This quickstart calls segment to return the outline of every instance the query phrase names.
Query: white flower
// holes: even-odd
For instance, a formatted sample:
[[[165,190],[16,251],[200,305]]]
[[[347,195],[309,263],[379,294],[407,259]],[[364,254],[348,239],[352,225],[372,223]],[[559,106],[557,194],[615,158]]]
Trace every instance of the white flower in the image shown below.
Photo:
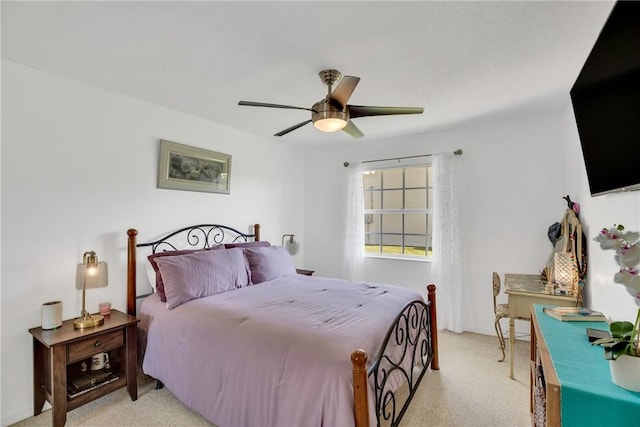
[[[631,268],[637,266],[640,262],[640,247],[635,245],[634,246],[621,248],[619,254],[619,265],[626,266],[624,267]]]
[[[624,226],[615,224],[613,228],[603,228],[599,234],[593,240],[599,242],[601,249],[606,250],[611,249],[615,250],[614,259],[621,268],[619,272],[614,275],[614,282],[625,285],[630,293],[634,294],[640,297],[640,271],[636,268],[640,263],[640,248],[639,244],[640,232],[624,232]]]

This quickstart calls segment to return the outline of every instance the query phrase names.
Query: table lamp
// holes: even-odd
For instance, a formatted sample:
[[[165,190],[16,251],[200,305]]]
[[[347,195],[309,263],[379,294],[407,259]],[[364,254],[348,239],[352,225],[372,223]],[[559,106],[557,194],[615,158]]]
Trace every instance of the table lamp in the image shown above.
[[[97,254],[93,251],[84,252],[82,263],[77,265],[76,284],[77,288],[82,289],[82,309],[80,318],[74,319],[74,328],[79,329],[87,328],[103,324],[104,320],[104,316],[97,314],[91,314],[86,310],[85,303],[85,293],[87,288],[105,287],[108,283],[108,271],[106,262],[98,262]]]

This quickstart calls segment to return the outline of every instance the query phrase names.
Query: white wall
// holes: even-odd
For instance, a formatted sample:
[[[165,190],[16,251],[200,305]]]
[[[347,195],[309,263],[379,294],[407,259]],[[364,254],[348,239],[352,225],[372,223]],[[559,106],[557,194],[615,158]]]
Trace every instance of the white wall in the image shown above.
[[[494,334],[491,289],[491,275],[494,270],[500,273],[538,273],[544,266],[552,248],[546,234],[548,226],[562,218],[567,203],[560,198],[567,194],[564,172],[563,126],[561,113],[548,113],[529,117],[487,121],[467,127],[385,141],[359,143],[355,141],[341,146],[320,147],[308,150],[305,171],[305,259],[307,268],[315,269],[320,275],[341,276],[342,270],[343,242],[335,239],[344,229],[345,196],[344,192],[345,174],[344,161],[356,161],[440,152],[460,148],[464,151],[462,158],[464,174],[462,199],[465,207],[463,218],[469,276],[467,297],[473,302],[471,312],[465,316],[466,330],[489,334]],[[403,285],[425,292],[424,286],[430,281],[430,263],[368,258],[365,265],[367,280]],[[520,329],[525,330],[529,325],[520,325]]]
[[[139,239],[143,241],[173,228],[200,222],[217,222],[248,231],[249,224],[262,223],[263,239],[279,243],[282,233],[296,233],[302,242],[304,194],[301,181],[289,177],[301,175],[301,151],[295,148],[232,130],[208,121],[58,77],[3,60],[2,65],[2,299],[1,313],[2,337],[2,426],[32,415],[32,360],[31,337],[26,329],[40,325],[40,304],[52,300],[62,300],[64,319],[79,315],[82,295],[75,288],[75,265],[80,262],[84,251],[95,250],[100,259],[109,262],[109,287],[87,291],[87,308],[96,311],[99,301],[110,300],[115,308],[126,311],[126,230],[131,227],[139,229]],[[231,195],[156,189],[159,138],[232,154]],[[301,253],[295,263],[304,265]]]
[[[588,272],[584,304],[607,314],[612,319],[633,319],[637,302],[622,286],[612,283],[613,275],[618,269],[611,251],[602,251],[592,240],[602,227],[622,223],[630,230],[640,230],[640,193],[628,193],[591,197],[573,113],[567,96],[566,109],[519,118],[489,119],[466,127],[384,141],[318,147],[307,150],[305,173],[305,267],[314,269],[321,275],[340,277],[342,273],[343,240],[334,238],[345,229],[344,217],[346,194],[344,161],[356,161],[440,152],[462,148],[464,170],[462,198],[466,207],[463,219],[469,277],[468,296],[473,302],[470,313],[465,316],[466,330],[494,335],[491,293],[491,273],[540,273],[553,249],[546,235],[549,225],[561,220],[567,206],[562,197],[568,194],[583,207],[580,216],[588,242]],[[406,286],[424,292],[424,285],[430,282],[430,263],[370,258],[365,261],[366,280]],[[518,332],[528,332],[528,324],[522,322],[516,325]]]

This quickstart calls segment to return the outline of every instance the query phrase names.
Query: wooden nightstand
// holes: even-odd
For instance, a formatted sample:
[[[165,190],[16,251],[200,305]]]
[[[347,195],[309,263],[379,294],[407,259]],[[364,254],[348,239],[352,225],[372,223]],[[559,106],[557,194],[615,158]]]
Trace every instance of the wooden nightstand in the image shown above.
[[[66,423],[67,412],[118,389],[126,386],[132,400],[137,400],[137,366],[136,353],[137,349],[136,338],[137,318],[113,309],[110,315],[105,316],[103,325],[85,329],[74,329],[73,320],[64,321],[61,327],[54,330],[43,330],[40,326],[29,330],[33,337],[34,416],[41,413],[46,400],[52,405],[53,427],[62,426]],[[110,370],[111,375],[106,376],[104,371],[90,371],[91,356],[101,352],[109,353]],[[82,372],[82,363],[86,363],[87,370]],[[82,387],[78,388],[74,385],[81,383]],[[87,386],[87,379],[92,382]]]
[[[297,274],[305,275],[310,276],[312,276],[314,272],[314,270],[298,269],[296,269]]]

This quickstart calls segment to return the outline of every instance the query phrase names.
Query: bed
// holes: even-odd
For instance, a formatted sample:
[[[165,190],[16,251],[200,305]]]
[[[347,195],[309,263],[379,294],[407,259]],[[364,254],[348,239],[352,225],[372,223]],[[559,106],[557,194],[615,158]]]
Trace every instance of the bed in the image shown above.
[[[429,284],[427,302],[416,291],[382,284],[356,282],[297,274],[290,257],[283,248],[260,240],[260,226],[256,223],[248,233],[224,225],[202,224],[178,229],[150,242],[138,243],[136,229],[128,229],[128,268],[127,311],[139,317],[139,357],[142,371],[166,387],[188,407],[220,427],[246,425],[295,426],[398,425],[428,368],[438,370],[435,285]],[[152,294],[138,296],[137,285],[140,270],[148,270],[149,282],[156,287]],[[137,251],[145,251],[151,261],[137,262]]]

